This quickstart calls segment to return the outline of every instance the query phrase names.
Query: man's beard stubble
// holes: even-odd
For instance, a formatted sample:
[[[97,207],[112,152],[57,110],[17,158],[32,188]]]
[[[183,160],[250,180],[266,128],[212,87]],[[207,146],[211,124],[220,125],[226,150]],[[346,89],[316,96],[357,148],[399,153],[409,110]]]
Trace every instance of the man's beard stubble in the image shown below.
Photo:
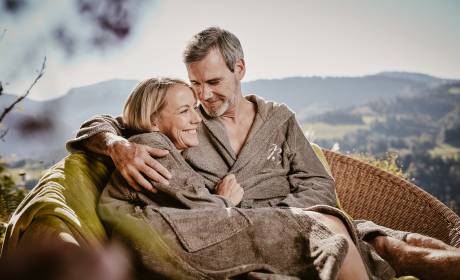
[[[215,110],[209,110],[203,103],[203,107],[205,111],[209,116],[213,118],[222,116],[225,112],[227,112],[231,105],[234,105],[236,97],[236,95],[233,95],[232,97],[224,101],[220,107]]]

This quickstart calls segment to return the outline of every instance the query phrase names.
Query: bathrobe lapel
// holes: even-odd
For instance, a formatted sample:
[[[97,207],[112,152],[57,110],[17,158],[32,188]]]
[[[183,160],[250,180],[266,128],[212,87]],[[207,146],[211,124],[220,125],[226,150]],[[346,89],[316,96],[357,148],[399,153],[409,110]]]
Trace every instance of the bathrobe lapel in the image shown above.
[[[235,163],[230,170],[229,173],[236,174],[242,170],[261,150],[266,148],[271,139],[273,134],[278,132],[278,128],[284,124],[294,114],[284,107],[279,105],[273,106],[273,103],[269,103],[258,97],[252,95],[247,98],[257,104],[257,114],[246,142],[243,147]]]
[[[238,156],[231,146],[227,132],[222,122],[215,118],[211,118],[205,115],[203,117],[203,124],[207,129],[209,133],[209,141],[214,144],[224,159],[230,167],[228,173],[237,173],[248,164],[248,163],[260,149],[264,148],[270,139],[271,135],[292,116],[292,112],[284,108],[284,106],[275,105],[267,102],[261,98],[254,95],[250,95],[245,97],[250,101],[255,103],[257,108],[256,116],[246,141],[243,146]]]

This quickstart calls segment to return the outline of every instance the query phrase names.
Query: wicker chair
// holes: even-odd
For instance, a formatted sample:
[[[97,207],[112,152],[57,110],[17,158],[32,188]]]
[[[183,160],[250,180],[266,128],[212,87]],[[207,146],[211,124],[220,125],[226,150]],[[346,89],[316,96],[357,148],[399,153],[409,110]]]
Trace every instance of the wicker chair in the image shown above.
[[[370,220],[387,227],[400,230],[424,234],[441,240],[453,246],[460,248],[460,217],[438,200],[415,185],[378,168],[347,156],[327,150],[322,150],[331,168],[332,174],[336,181],[337,192],[343,208],[355,219],[361,219]]]

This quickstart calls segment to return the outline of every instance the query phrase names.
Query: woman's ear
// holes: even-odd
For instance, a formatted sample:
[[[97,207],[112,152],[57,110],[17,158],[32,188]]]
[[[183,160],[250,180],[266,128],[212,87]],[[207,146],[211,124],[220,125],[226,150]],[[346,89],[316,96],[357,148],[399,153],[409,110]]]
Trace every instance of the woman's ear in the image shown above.
[[[156,117],[152,117],[151,120],[151,131],[154,132],[159,132],[160,130],[158,124],[158,118]]]

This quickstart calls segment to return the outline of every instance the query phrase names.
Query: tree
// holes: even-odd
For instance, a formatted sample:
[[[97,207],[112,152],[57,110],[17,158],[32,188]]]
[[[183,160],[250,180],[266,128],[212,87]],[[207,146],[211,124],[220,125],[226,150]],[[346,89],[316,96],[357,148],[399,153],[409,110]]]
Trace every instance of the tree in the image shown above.
[[[43,61],[41,69],[37,76],[34,80],[33,82],[23,95],[18,97],[12,104],[5,108],[0,116],[0,125],[8,113],[10,113],[15,106],[25,98],[29,95],[33,87],[43,75],[45,70],[46,64],[46,56]],[[4,140],[3,139],[6,135],[8,131],[8,128],[4,129],[0,129],[0,140]],[[2,92],[0,90],[0,96]],[[0,84],[1,86],[1,82],[0,80]]]

